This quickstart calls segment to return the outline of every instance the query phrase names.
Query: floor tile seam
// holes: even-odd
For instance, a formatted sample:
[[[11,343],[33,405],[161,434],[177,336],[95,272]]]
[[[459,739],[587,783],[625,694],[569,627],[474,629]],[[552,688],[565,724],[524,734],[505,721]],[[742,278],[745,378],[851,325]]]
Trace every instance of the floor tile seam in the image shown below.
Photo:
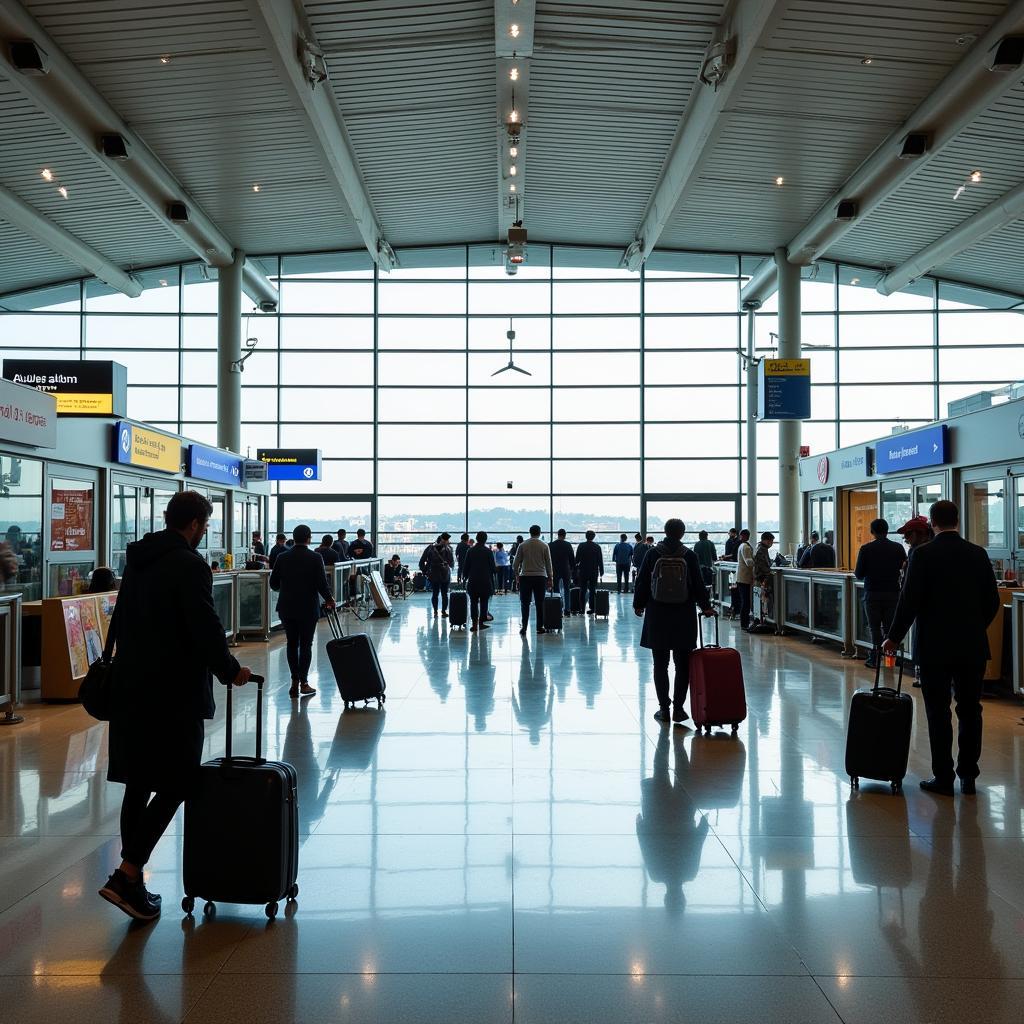
[[[220,973],[219,971],[209,976],[206,984],[201,991],[196,996],[182,1014],[179,1019],[179,1024],[186,1024],[188,1019],[198,1007],[207,994],[211,989]],[[143,978],[147,975],[136,975]]]
[[[842,1022],[842,1024],[846,1024],[846,1021],[835,1004],[824,989],[819,980],[820,976],[816,976],[812,974],[811,979],[813,983],[835,1014],[838,1021]]]
[[[7,914],[64,874],[80,864],[98,850],[104,843],[100,843],[91,850],[79,857],[72,863],[46,877],[44,881],[5,906],[0,906],[0,914]],[[88,839],[96,838],[108,842],[114,836],[86,836],[79,838]],[[65,839],[74,837],[61,837]]]

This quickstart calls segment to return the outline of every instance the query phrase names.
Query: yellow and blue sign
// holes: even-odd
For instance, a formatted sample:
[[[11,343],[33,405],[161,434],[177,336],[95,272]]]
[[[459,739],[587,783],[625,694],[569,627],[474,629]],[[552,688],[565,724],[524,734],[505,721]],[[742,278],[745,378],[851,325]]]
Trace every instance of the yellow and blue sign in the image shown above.
[[[321,479],[322,465],[321,449],[258,449],[257,458],[268,465],[267,479],[272,481],[279,480],[313,481]]]
[[[125,421],[118,421],[114,428],[114,455],[113,460],[121,464],[171,473],[178,473],[181,468],[181,442],[179,438]]]
[[[187,475],[196,479],[225,484],[232,487],[239,487],[241,480],[243,459],[229,452],[194,443],[189,446],[188,468]]]
[[[780,420],[809,420],[811,413],[810,370],[810,359],[796,359],[762,359],[758,366],[758,419],[767,421]]]

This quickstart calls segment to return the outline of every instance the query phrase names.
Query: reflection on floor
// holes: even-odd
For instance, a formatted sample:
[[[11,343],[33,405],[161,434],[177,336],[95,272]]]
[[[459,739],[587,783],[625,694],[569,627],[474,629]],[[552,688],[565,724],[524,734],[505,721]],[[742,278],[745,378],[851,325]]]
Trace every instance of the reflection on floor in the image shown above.
[[[419,597],[398,605],[394,619],[370,624],[388,680],[387,712],[343,711],[319,642],[319,694],[299,707],[288,700],[282,641],[244,647],[244,657],[271,680],[266,734],[270,756],[288,759],[299,769],[302,840],[298,912],[268,925],[260,907],[221,907],[216,920],[181,921],[180,819],[161,843],[151,865],[150,887],[164,895],[165,916],[152,927],[135,927],[94,894],[116,857],[120,787],[105,783],[105,730],[76,707],[28,707],[25,725],[0,732],[0,1015],[6,1024],[64,1019],[77,1022],[498,1021],[680,1021],[1019,1021],[1024,1000],[1024,846],[1020,708],[1009,702],[987,702],[982,784],[977,798],[936,799],[918,791],[928,751],[919,693],[910,776],[903,797],[867,783],[852,797],[842,768],[849,693],[867,679],[865,670],[801,639],[723,634],[744,653],[750,714],[737,739],[657,726],[647,653],[637,649],[639,622],[614,594],[611,621],[569,619],[563,635],[518,637],[514,598],[497,599],[493,628],[484,633],[450,632]],[[254,692],[243,692],[235,713],[236,750],[253,734]],[[210,755],[223,751],[225,724],[220,714],[207,736]]]

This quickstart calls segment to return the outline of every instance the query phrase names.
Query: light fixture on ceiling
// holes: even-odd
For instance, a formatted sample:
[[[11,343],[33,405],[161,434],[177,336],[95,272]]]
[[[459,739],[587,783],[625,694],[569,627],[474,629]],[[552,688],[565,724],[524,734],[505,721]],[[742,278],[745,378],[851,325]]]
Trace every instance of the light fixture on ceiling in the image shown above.
[[[58,190],[59,193],[66,201],[69,197],[69,195],[67,187],[63,185],[59,185]]]
[[[517,168],[515,164],[511,164],[509,168],[509,174],[514,177],[517,173]]]
[[[1005,36],[997,45],[988,70],[999,73],[1016,73],[1024,63],[1024,36]]]
[[[512,38],[517,38],[520,34],[520,29],[518,24],[514,23],[510,25],[509,32]]]
[[[854,278],[851,278],[850,284],[854,286],[859,284],[861,278],[857,277],[852,277]]]
[[[163,65],[167,65],[171,62],[172,58],[170,54],[162,54],[159,58],[159,62]]]
[[[780,187],[784,185],[784,179],[781,175],[775,178],[775,184]]]
[[[168,284],[168,280],[164,278],[160,278],[162,279],[159,279],[159,283],[162,287],[166,287]]]
[[[514,145],[510,147],[509,153],[512,158],[517,157],[519,152],[518,146]]]
[[[873,62],[873,58],[870,56],[866,56],[861,59],[860,63],[865,66],[870,66]]]
[[[510,193],[515,193],[517,190],[516,185],[517,184],[514,183],[510,184],[509,189]]]
[[[509,76],[511,81],[518,81],[519,77],[519,72],[518,67],[513,66],[510,70]]]
[[[261,190],[261,185],[258,183],[254,183],[252,186],[252,191],[255,193],[259,193]]]
[[[981,171],[976,169],[971,172],[970,177],[970,181],[973,183],[979,183],[982,179],[982,175]]]
[[[41,171],[41,176],[44,180],[48,181],[52,181],[54,176],[52,171],[48,168],[44,167]]]

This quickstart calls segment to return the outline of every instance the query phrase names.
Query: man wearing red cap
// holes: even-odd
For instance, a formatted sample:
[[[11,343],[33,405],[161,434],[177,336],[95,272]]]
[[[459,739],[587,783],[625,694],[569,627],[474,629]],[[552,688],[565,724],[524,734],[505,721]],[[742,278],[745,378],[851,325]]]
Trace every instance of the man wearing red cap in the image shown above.
[[[909,520],[896,532],[902,535],[911,552],[930,541],[934,535],[927,518],[921,515],[916,515]],[[921,688],[920,676],[919,647],[915,631],[912,649],[912,659],[914,664],[915,680],[913,684],[914,688]],[[908,561],[904,561],[900,577],[900,591],[903,587]]]
[[[959,514],[956,504],[940,500],[931,506],[930,517],[936,536],[931,542],[918,548],[910,558],[903,589],[883,652],[889,656],[895,655],[911,624],[916,622],[920,653],[922,691],[927,715],[933,777],[920,783],[923,790],[940,795],[953,795],[955,778],[959,776],[964,795],[975,794],[982,739],[981,689],[986,661],[990,655],[986,629],[1001,606],[993,570],[986,550],[962,538],[958,532]],[[959,725],[958,756],[955,771],[952,756],[951,689],[955,700]]]

